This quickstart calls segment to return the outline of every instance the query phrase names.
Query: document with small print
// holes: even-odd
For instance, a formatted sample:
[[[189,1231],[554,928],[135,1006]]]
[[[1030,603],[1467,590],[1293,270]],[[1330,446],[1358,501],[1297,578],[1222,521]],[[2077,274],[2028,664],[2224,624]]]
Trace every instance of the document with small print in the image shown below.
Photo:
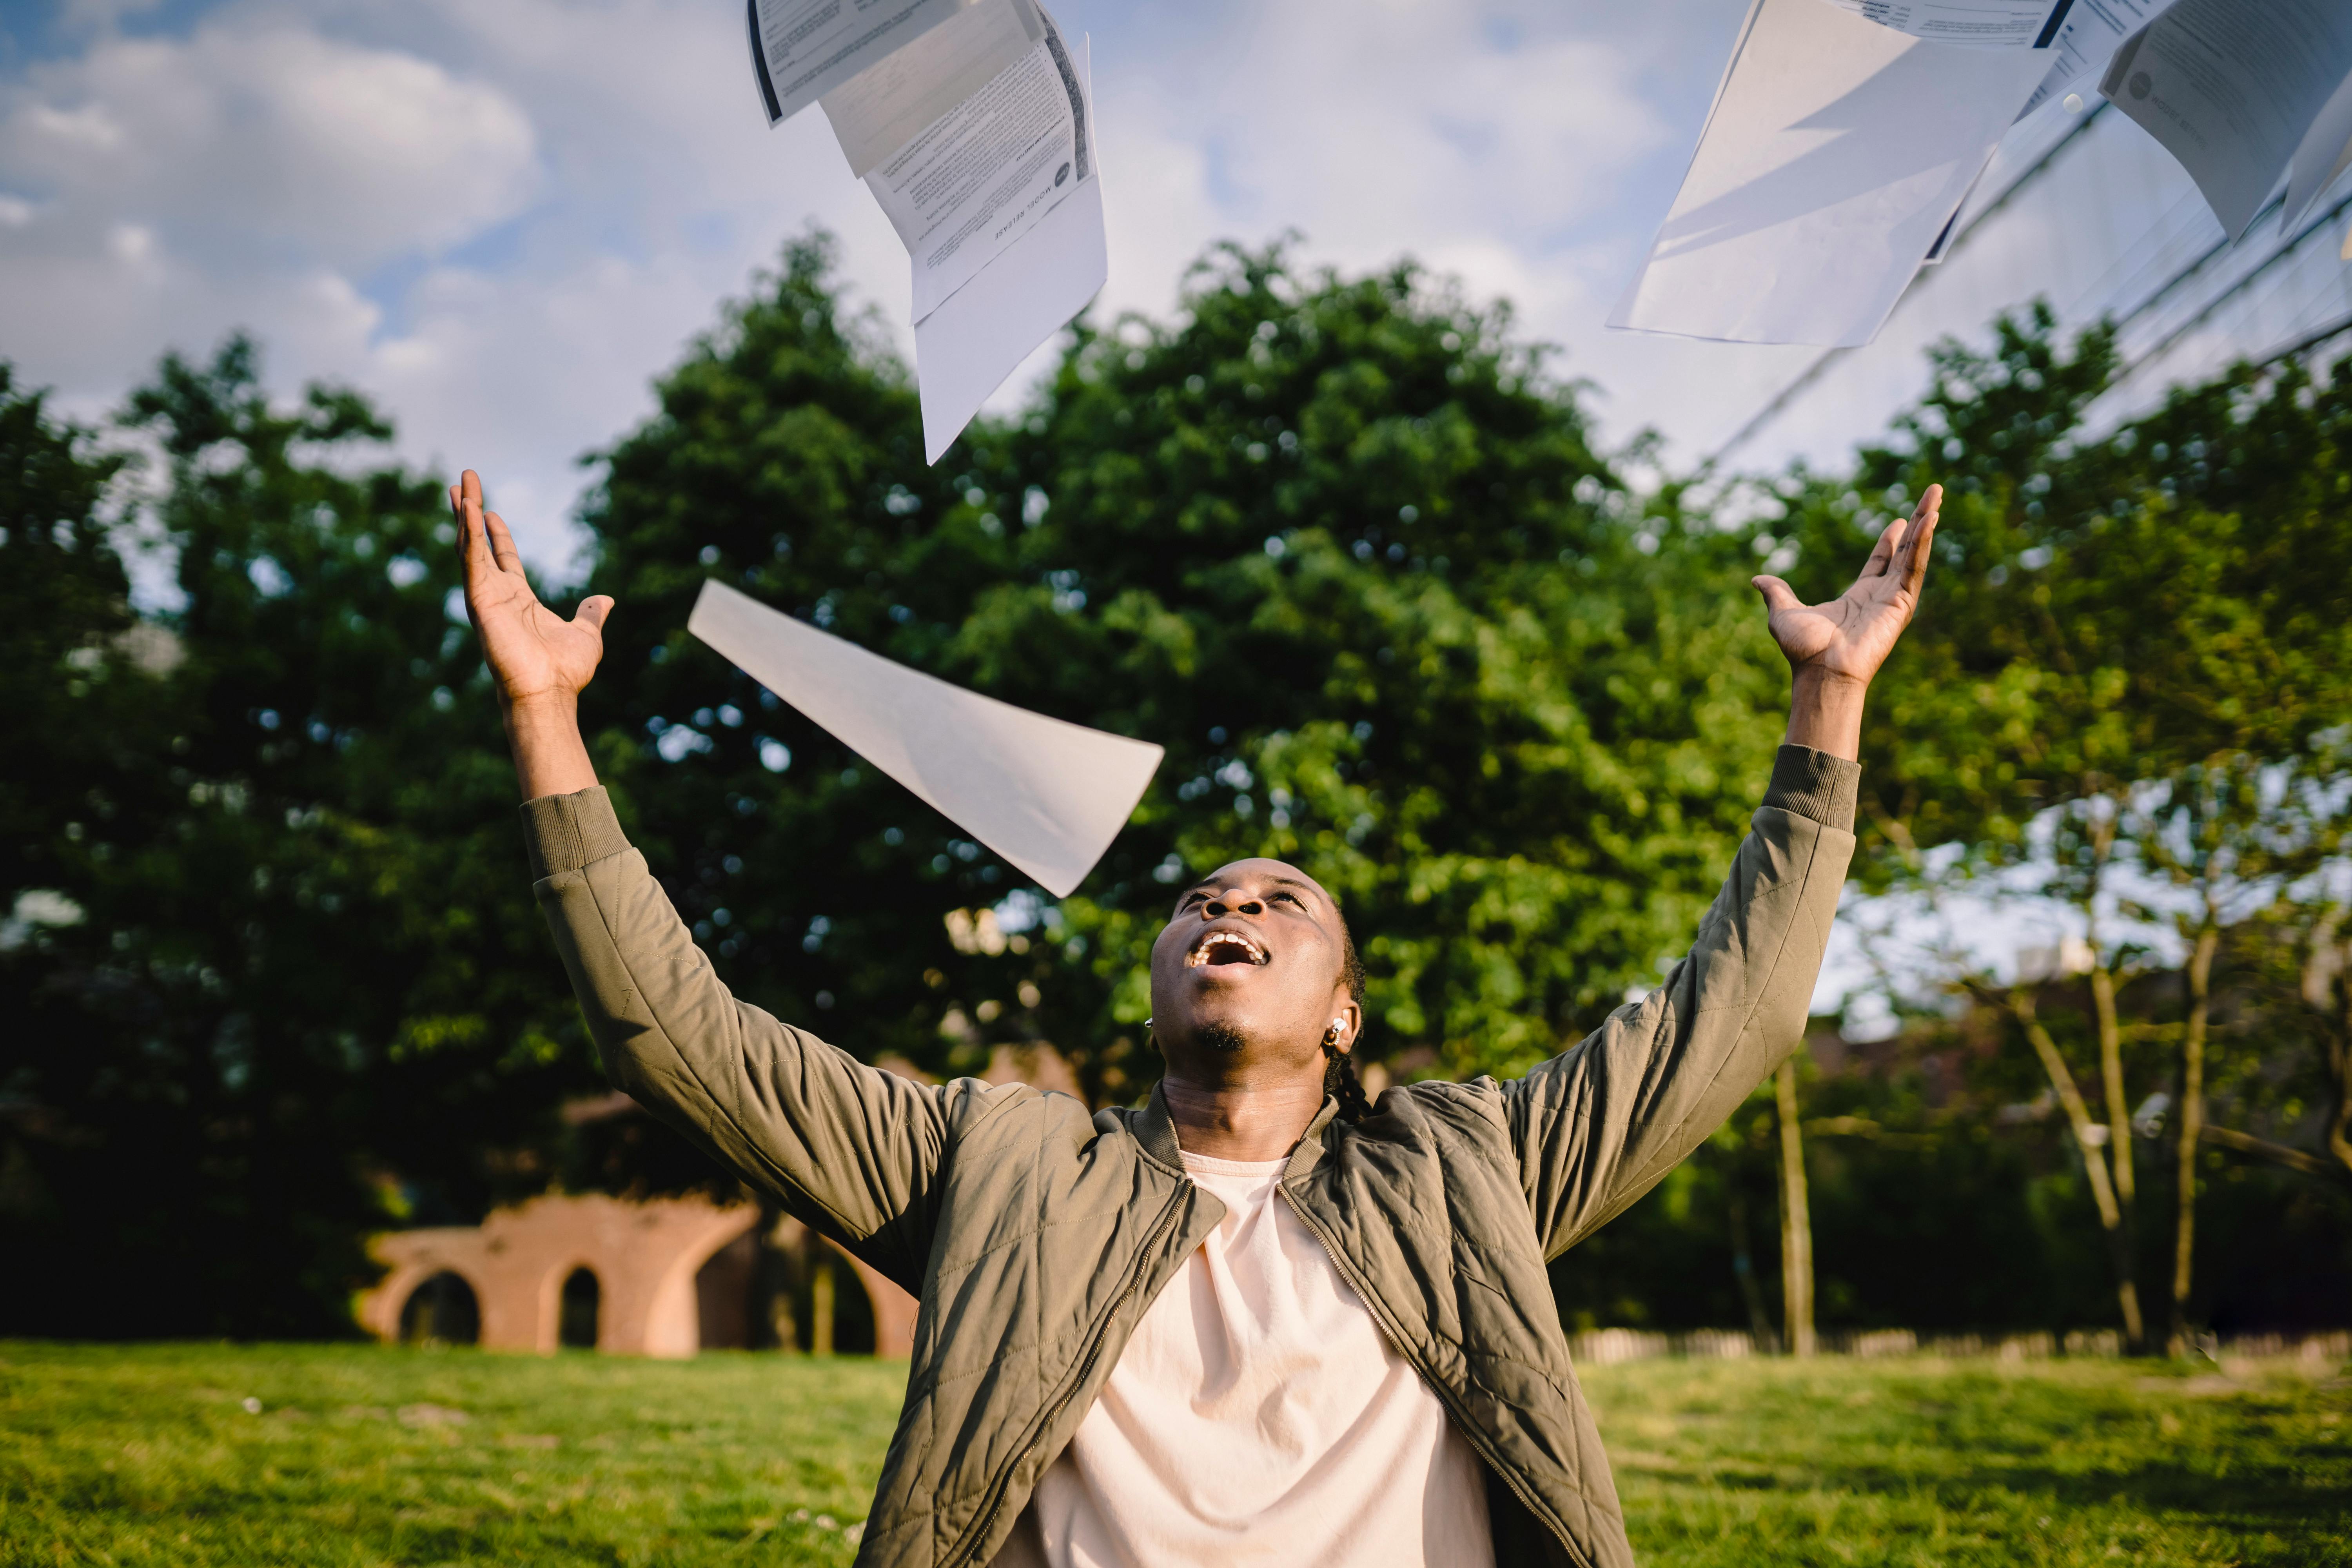
[[[2126,38],[2149,23],[2170,4],[2170,0],[2075,0],[2052,46],[2053,62],[2042,82],[2019,114],[2020,120],[2069,88],[2095,89],[2116,49]]]
[[[2352,0],[2179,0],[2118,47],[2099,87],[2103,95],[2148,132],[2179,161],[2231,239],[2243,236],[2316,130],[2321,144],[2308,158],[2314,172],[2332,166],[2343,142],[2328,148],[2323,121],[2352,67]]]
[[[1016,64],[1045,38],[1044,17],[1032,0],[973,0],[954,16],[819,100],[856,177],[864,181],[875,168]]]
[[[1108,279],[1108,251],[1085,42],[1073,48],[1037,0],[959,0],[932,13],[933,0],[864,0],[877,27],[896,17],[897,33],[835,37],[832,0],[749,0],[753,58],[772,121],[812,99],[822,105],[853,174],[865,181],[909,253],[910,302],[927,460],[936,463],[1002,383],[1096,296]],[[867,48],[854,74],[834,67],[855,46]],[[778,86],[777,64],[790,49],[800,65]]]
[[[1973,47],[2048,47],[2076,0],[1827,0],[1831,4],[1867,21],[1931,42]]]
[[[971,0],[746,0],[751,52],[758,86],[770,124],[778,123],[958,15]]]
[[[870,169],[866,181],[908,249],[912,272],[912,316],[919,323],[1093,175],[1087,108],[1078,73],[1056,29],[1039,13],[1043,36],[1011,63]]]

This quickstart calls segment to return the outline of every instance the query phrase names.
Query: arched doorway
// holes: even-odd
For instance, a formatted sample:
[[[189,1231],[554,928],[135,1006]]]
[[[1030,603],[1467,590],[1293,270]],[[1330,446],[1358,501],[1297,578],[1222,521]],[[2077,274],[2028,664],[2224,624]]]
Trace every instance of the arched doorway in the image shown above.
[[[804,1310],[800,1316],[799,1349],[816,1354],[873,1354],[876,1349],[876,1317],[865,1282],[848,1260],[829,1247],[820,1244],[810,1247],[803,1279]]]
[[[585,1267],[574,1268],[565,1279],[561,1293],[558,1343],[563,1348],[594,1350],[598,1344],[602,1290],[596,1275]]]
[[[411,1292],[402,1308],[399,1320],[399,1342],[410,1345],[472,1345],[478,1342],[480,1322],[479,1305],[474,1289],[461,1275],[444,1269],[427,1278]]]
[[[761,1331],[766,1301],[760,1289],[762,1254],[760,1236],[755,1226],[715,1251],[697,1271],[696,1287],[699,1336],[700,1350],[764,1348]]]
[[[778,1349],[819,1354],[872,1354],[877,1351],[879,1323],[868,1284],[844,1255],[797,1222],[786,1217],[767,1229],[751,1229],[712,1254],[696,1275],[701,1349]]]

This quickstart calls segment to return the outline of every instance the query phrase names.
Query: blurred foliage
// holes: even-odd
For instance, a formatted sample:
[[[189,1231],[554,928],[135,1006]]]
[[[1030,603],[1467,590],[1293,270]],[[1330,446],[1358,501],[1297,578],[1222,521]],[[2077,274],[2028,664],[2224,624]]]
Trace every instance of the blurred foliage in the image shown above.
[[[1879,523],[1932,477],[1951,488],[1928,608],[1888,670],[1869,720],[1864,879],[1914,886],[1935,847],[1959,844],[1965,871],[2017,864],[2084,799],[2130,801],[2162,835],[2163,784],[2296,763],[2324,787],[2347,706],[2340,439],[2352,386],[2243,371],[2094,442],[2080,419],[2114,369],[2105,336],[2060,346],[2044,318],[2001,322],[1990,353],[1939,349],[1935,389],[1847,474],[1793,473],[1740,513],[1679,483],[1636,497],[1625,474],[1651,454],[1594,449],[1580,396],[1511,322],[1408,267],[1353,279],[1294,268],[1280,249],[1213,251],[1171,319],[1079,325],[1060,366],[1014,418],[980,420],[937,468],[923,465],[916,391],[874,319],[844,311],[825,241],[807,239],[658,383],[656,412],[594,458],[587,591],[618,599],[583,721],[625,824],[731,985],[859,1054],[943,1074],[981,1069],[999,1048],[1052,1042],[1097,1103],[1135,1100],[1154,1080],[1141,956],[1178,884],[1240,854],[1301,864],[1342,900],[1371,973],[1366,1054],[1399,1078],[1516,1072],[1574,1039],[1683,948],[1746,825],[1779,736],[1787,679],[1746,583],[1760,560],[1814,598],[1839,592]],[[271,406],[248,343],[233,340],[206,365],[168,358],[124,414],[149,459],[134,468],[0,382],[8,739],[0,992],[17,1024],[0,1048],[0,1247],[51,1284],[0,1309],[0,1326],[51,1333],[342,1331],[369,1228],[460,1219],[549,1184],[628,1193],[727,1186],[695,1152],[644,1116],[560,1114],[603,1087],[525,883],[502,738],[454,585],[439,481],[388,460],[382,420],[349,391]],[[2104,1322],[2110,1309],[2082,1175],[2014,1032],[1979,1013],[1919,1016],[1895,1041],[1851,1050],[1824,1034],[1805,1090],[1823,1324],[1991,1329]],[[1169,760],[1100,868],[1058,905],[683,631],[709,577],[908,665],[1032,709],[1163,744]],[[1759,1100],[1641,1205],[1553,1271],[1570,1323],[1687,1327],[1778,1315],[1772,1110]],[[2215,1051],[2216,1114],[2304,1148],[2330,1102],[2325,1048],[2339,1015],[2302,998],[2336,928],[2278,899],[2231,926]],[[2291,1323],[2352,1288],[2352,1202],[2313,1179],[2214,1153],[2211,1315]],[[2178,989],[2134,952],[2135,1081],[2161,1083]],[[2042,1016],[2081,1054],[2088,1003],[2058,984]],[[135,614],[127,560],[173,581]]]
[[[37,399],[10,393],[0,415],[10,606],[11,727],[6,811],[35,817],[8,837],[10,921],[0,955],[9,1017],[0,1246],[37,1289],[7,1292],[6,1322],[55,1333],[347,1332],[346,1292],[368,1275],[361,1235],[412,1212],[477,1212],[498,1187],[492,1152],[525,1141],[562,1089],[593,1081],[557,1044],[572,1009],[550,978],[511,826],[512,784],[469,632],[446,613],[455,566],[437,485],[369,458],[389,432],[356,395],[320,388],[285,413],[264,399],[252,346],[234,339],[206,365],[168,357],[125,417],[153,447],[161,482],[152,501],[110,527],[98,500],[119,459],[89,456],[84,433],[44,424]],[[142,543],[163,552],[176,606],[131,621],[122,552]]]
[[[2214,977],[2205,1120],[2307,1153],[2340,1138],[2347,1112],[2341,942],[2352,743],[2352,363],[2316,381],[2301,361],[2237,368],[2117,426],[2097,410],[2118,369],[2111,334],[2097,328],[2063,343],[2045,306],[1997,321],[1985,349],[1948,342],[1932,352],[1930,390],[1847,475],[1791,474],[1759,529],[1758,547],[1781,552],[1801,595],[1830,592],[1852,547],[1936,480],[1948,489],[1928,605],[1886,668],[1865,728],[1864,881],[1937,899],[1968,894],[2012,924],[2018,953],[1943,954],[1956,983],[1985,998],[2022,986],[2105,1129],[2097,987],[2121,987],[2109,1064],[2125,1106],[2163,1093],[2179,1115],[2188,995],[2182,970],[2201,932],[2224,933]],[[2259,1266],[2224,1226],[2202,1229],[2219,1248],[2194,1293],[2205,1315],[2336,1320],[2352,1286],[2352,1157],[2315,1176],[2244,1169],[2245,1153],[2206,1144],[2198,1161],[2236,1194],[2260,1188],[2277,1225],[2298,1232],[2299,1298],[2252,1302]],[[2120,1216],[2142,1286],[2168,1279],[2178,1152],[2124,1138],[2142,1196]],[[2059,942],[2053,906],[2085,942],[2051,974],[2009,973],[2026,943]],[[1995,1031],[2015,1062],[2029,1058],[2013,1020]]]
[[[589,588],[617,597],[605,671],[589,695],[598,760],[626,798],[627,817],[732,984],[868,1056],[888,1051],[937,1072],[980,1068],[992,1045],[1049,1038],[1098,1098],[1135,1099],[1158,1074],[1139,1043],[1149,1004],[1142,957],[1180,884],[1240,855],[1278,855],[1316,874],[1342,901],[1370,973],[1369,1056],[1448,1076],[1524,1069],[1581,1034],[1680,949],[1718,882],[1769,769],[1785,679],[1747,595],[1739,542],[1689,539],[1668,555],[1587,435],[1575,387],[1554,382],[1500,313],[1478,313],[1408,268],[1359,280],[1297,273],[1278,251],[1219,250],[1195,273],[1176,321],[1086,331],[1024,420],[976,426],[937,470],[920,468],[917,401],[905,375],[833,302],[823,246],[804,244],[769,295],[740,308],[660,386],[661,413],[614,448],[586,518],[599,549]],[[1003,865],[680,630],[703,578],[718,578],[902,662],[1054,716],[1160,742],[1170,755],[1129,826],[1081,894],[1049,910]],[[948,919],[1008,900],[990,940],[958,950]]]
[[[8,365],[0,367],[0,753],[19,762],[0,771],[0,887],[12,891],[55,882],[58,850],[55,826],[74,809],[73,780],[116,760],[109,755],[126,716],[119,687],[101,679],[136,623],[128,604],[128,578],[111,543],[101,503],[123,460],[92,453],[89,433],[49,418],[41,394],[20,391]],[[15,911],[16,933],[33,910]],[[38,755],[47,765],[26,765]]]
[[[1784,574],[1808,598],[1837,591],[1853,550],[1934,481],[1947,486],[1932,597],[1888,664],[1866,724],[1867,805],[1882,878],[1923,848],[1958,843],[1991,863],[2023,854],[2028,825],[2047,809],[2241,756],[2284,763],[2352,722],[2352,530],[2343,525],[2352,489],[2352,375],[2315,384],[2298,362],[2235,369],[2105,435],[2081,423],[2118,370],[2111,335],[2096,329],[2063,344],[2046,307],[1997,321],[1988,350],[1946,342],[1932,352],[1929,392],[1895,419],[1889,442],[1863,448],[1853,472],[1825,478],[1799,469],[1780,489],[1783,515],[1762,524],[1796,559]]]

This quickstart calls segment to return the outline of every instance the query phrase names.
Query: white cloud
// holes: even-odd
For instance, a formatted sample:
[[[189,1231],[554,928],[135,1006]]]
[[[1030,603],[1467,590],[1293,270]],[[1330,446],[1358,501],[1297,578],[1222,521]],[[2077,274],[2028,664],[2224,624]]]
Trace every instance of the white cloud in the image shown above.
[[[1521,333],[1565,346],[1564,371],[1596,382],[1591,404],[1611,440],[1654,425],[1679,437],[1677,458],[1694,461],[1763,400],[1809,353],[1606,331],[1601,323],[1672,197],[1742,9],[1735,0],[1675,0],[1607,11],[1502,2],[1481,9],[1443,0],[1296,0],[1281,5],[1210,14],[1188,45],[1097,52],[1113,272],[1106,306],[1164,311],[1184,264],[1219,237],[1258,242],[1297,229],[1301,260],[1366,269],[1410,254],[1435,271],[1460,277],[1474,299],[1509,299]]]
[[[125,38],[102,30],[82,52],[0,86],[0,342],[27,380],[57,385],[61,405],[86,418],[103,415],[170,347],[199,355],[238,327],[260,337],[272,389],[288,395],[313,377],[354,383],[394,414],[407,456],[488,474],[532,559],[560,566],[575,544],[565,520],[582,477],[575,459],[649,410],[648,383],[793,234],[815,218],[840,231],[858,277],[890,279],[877,293],[903,300],[905,258],[813,116],[769,134],[743,75],[740,24],[688,0],[625,0],[593,9],[524,0],[499,7],[353,5],[327,19],[282,7],[230,5],[179,38]]]
[[[583,479],[576,457],[615,437],[651,409],[650,383],[810,223],[835,230],[856,297],[878,302],[908,352],[906,257],[814,114],[765,131],[750,80],[739,10],[706,0],[226,0],[175,32],[110,3],[83,5],[76,52],[0,76],[0,350],[84,417],[116,403],[168,346],[200,354],[237,326],[256,331],[278,393],[316,376],[356,384],[393,414],[411,458],[481,468],[533,559],[560,564],[574,544],[563,520]],[[1568,344],[1570,370],[1604,382],[1611,434],[1695,418],[1748,395],[1711,346],[1603,335],[1598,323],[1671,193],[1739,11],[1738,0],[1664,0],[1638,8],[1561,8],[1538,0],[1202,1],[1181,13],[1068,0],[1056,12],[1072,32],[1091,32],[1114,270],[1102,309],[1168,310],[1184,268],[1212,240],[1304,233],[1299,259],[1360,269],[1409,254],[1520,306],[1521,331]]]
[[[58,197],[52,222],[70,229],[76,217],[102,207],[158,228],[176,248],[224,260],[274,247],[350,267],[450,245],[519,210],[538,184],[538,153],[530,118],[496,87],[457,79],[440,66],[408,54],[348,46],[283,20],[242,26],[225,21],[201,26],[188,40],[100,38],[80,58],[36,69],[0,112],[0,168],[12,186]]]
[[[155,253],[154,237],[152,230],[142,225],[125,223],[113,226],[108,236],[108,249],[117,260],[130,267],[141,267],[153,261]]]
[[[60,9],[60,25],[68,33],[81,34],[112,26],[126,17],[156,9],[162,0],[64,0]]]
[[[1661,116],[1640,94],[1634,56],[1616,44],[1566,34],[1505,46],[1486,35],[1462,6],[1424,0],[1302,0],[1265,11],[1240,37],[1204,41],[1196,58],[1131,60],[1103,70],[1106,170],[1114,185],[1148,184],[1150,200],[1118,202],[1123,223],[1146,213],[1150,235],[1115,235],[1116,250],[1157,252],[1145,266],[1125,268],[1114,286],[1144,303],[1203,242],[1227,233],[1262,238],[1295,227],[1307,237],[1306,254],[1355,267],[1381,265],[1403,254],[1477,258],[1510,253],[1513,276],[1608,203],[1633,164],[1671,134]]]

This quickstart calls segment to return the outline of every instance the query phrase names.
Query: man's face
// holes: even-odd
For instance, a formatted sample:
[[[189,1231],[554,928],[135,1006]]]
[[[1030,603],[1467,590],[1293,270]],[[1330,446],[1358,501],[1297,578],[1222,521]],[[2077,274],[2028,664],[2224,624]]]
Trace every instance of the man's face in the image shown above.
[[[1248,858],[1224,867],[1181,894],[1172,917],[1153,945],[1151,965],[1153,1030],[1172,1069],[1197,1079],[1224,1079],[1237,1067],[1320,1070],[1322,1040],[1335,1019],[1342,1022],[1339,1044],[1352,1046],[1360,1015],[1345,986],[1341,924],[1334,901],[1310,877],[1281,861]]]

